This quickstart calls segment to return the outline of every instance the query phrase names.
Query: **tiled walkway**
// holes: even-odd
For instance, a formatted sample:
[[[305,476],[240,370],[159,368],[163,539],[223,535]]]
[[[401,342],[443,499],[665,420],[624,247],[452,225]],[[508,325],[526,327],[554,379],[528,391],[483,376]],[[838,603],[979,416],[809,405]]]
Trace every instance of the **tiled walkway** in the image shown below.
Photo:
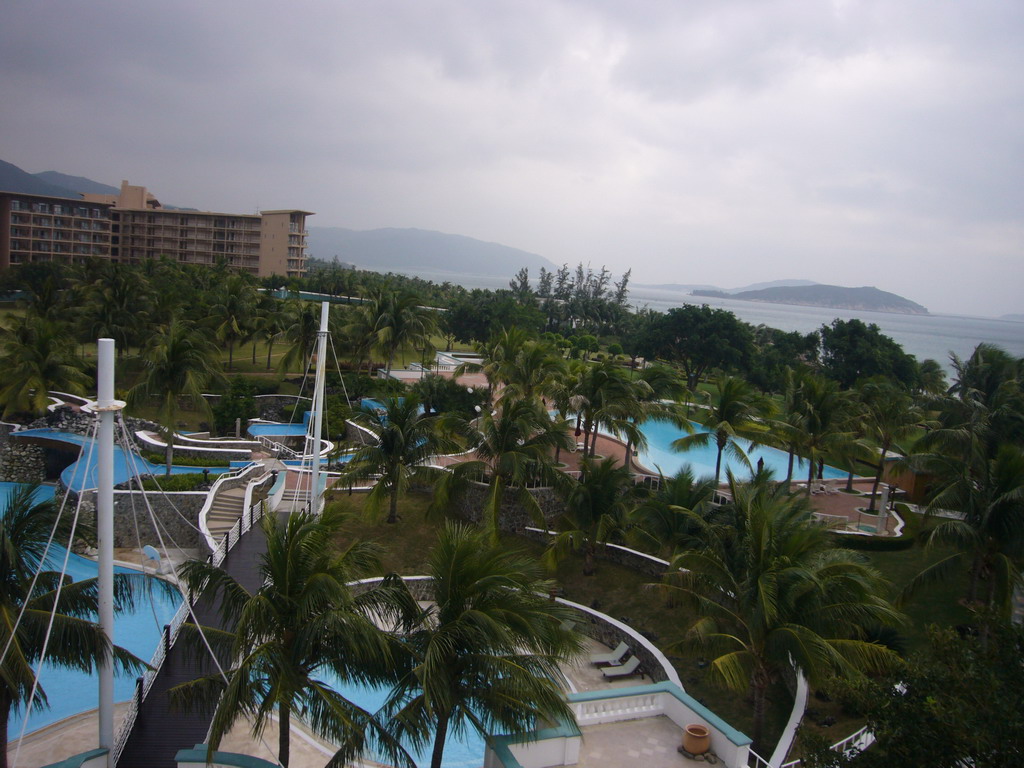
[[[579,764],[583,768],[673,768],[681,766],[709,765],[707,762],[693,760],[677,752],[677,748],[681,742],[682,729],[666,716],[657,716],[643,719],[589,726],[584,729]]]

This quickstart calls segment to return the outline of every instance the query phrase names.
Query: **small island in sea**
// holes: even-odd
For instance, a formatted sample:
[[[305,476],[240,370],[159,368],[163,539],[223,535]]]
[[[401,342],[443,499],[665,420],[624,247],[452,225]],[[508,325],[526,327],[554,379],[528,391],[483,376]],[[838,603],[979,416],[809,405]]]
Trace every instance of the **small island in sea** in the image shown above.
[[[690,295],[734,299],[748,301],[854,310],[862,310],[904,314],[929,315],[927,308],[898,295],[872,287],[860,287],[854,288],[821,284],[782,286],[736,292],[696,289]]]

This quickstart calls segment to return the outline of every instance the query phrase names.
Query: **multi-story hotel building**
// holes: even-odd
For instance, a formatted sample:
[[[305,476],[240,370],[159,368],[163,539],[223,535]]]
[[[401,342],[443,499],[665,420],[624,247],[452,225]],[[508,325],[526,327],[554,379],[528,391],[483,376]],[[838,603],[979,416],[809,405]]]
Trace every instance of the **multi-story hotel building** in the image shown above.
[[[306,237],[305,218],[313,213],[294,209],[265,211],[257,215],[246,215],[166,209],[144,188],[123,182],[119,195],[86,194],[79,198],[63,198],[0,191],[0,268],[37,261],[80,262],[92,256],[126,264],[164,257],[183,263],[212,265],[221,262],[259,276],[300,276],[305,273]]]

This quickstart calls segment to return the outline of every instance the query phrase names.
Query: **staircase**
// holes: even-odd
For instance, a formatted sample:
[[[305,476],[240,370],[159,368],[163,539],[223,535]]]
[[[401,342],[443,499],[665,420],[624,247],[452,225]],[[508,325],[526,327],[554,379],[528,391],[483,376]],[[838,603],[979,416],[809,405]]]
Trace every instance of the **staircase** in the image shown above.
[[[218,492],[211,504],[207,517],[207,522],[210,533],[215,541],[219,542],[223,537],[236,523],[243,513],[246,488],[242,487],[223,490]]]

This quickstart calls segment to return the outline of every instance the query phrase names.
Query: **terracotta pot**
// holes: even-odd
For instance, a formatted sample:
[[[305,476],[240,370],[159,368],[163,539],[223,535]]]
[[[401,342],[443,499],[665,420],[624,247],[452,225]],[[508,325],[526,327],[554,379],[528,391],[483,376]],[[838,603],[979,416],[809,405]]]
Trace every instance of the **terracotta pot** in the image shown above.
[[[692,724],[685,726],[682,742],[683,748],[689,753],[693,755],[700,755],[706,753],[710,747],[710,732],[708,728],[701,724]]]

